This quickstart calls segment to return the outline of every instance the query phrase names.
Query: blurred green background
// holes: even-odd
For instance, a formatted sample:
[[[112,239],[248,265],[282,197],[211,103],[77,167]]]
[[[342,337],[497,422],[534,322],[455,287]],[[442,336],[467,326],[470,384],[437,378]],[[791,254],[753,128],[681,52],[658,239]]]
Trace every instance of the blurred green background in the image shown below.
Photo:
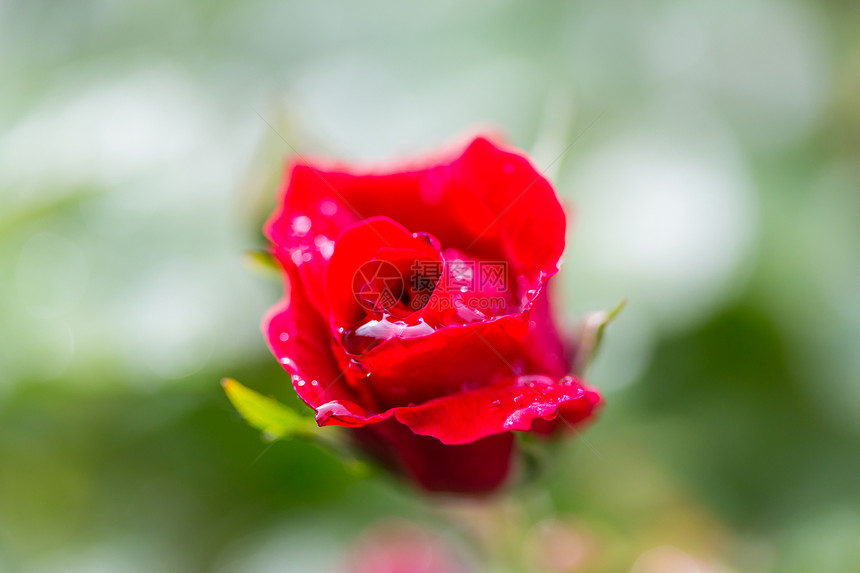
[[[358,571],[349,559],[358,538],[393,515],[419,524],[462,551],[463,535],[419,498],[380,477],[354,476],[333,456],[305,443],[266,443],[234,413],[217,382],[225,375],[294,405],[286,376],[267,350],[258,328],[263,312],[281,295],[278,283],[246,267],[242,250],[262,245],[259,227],[271,207],[282,161],[291,151],[260,116],[303,153],[373,161],[430,150],[483,126],[498,129],[547,169],[572,212],[568,248],[556,292],[565,320],[630,299],[587,378],[607,395],[603,418],[580,440],[570,441],[545,481],[532,489],[511,544],[515,555],[501,569],[652,573],[848,573],[860,571],[860,30],[860,3],[844,0],[653,1],[363,3],[262,1],[1,1],[0,10],[0,572],[193,572]],[[562,567],[530,556],[546,528],[562,531],[562,550],[575,553]]]

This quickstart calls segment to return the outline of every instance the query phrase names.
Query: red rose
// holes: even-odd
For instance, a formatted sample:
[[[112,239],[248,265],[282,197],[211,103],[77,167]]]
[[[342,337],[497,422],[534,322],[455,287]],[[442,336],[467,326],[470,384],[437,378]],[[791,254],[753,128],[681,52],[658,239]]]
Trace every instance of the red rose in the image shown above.
[[[295,162],[288,169],[281,203],[264,228],[275,255],[285,270],[286,298],[271,310],[263,325],[272,351],[291,375],[295,392],[315,411],[318,424],[351,427],[364,447],[429,490],[474,493],[493,490],[507,477],[515,444],[512,431],[552,432],[559,426],[578,424],[592,416],[600,400],[599,394],[568,375],[570,352],[554,324],[545,288],[548,278],[555,274],[564,247],[565,215],[552,187],[521,153],[478,137],[459,155],[390,171],[361,173],[342,166],[321,167]]]

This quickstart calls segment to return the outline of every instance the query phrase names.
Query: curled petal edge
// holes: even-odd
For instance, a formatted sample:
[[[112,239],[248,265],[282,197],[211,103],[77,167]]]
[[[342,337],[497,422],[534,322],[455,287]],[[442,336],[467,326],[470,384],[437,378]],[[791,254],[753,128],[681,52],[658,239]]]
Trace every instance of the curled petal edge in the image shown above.
[[[357,428],[379,423],[393,417],[416,434],[434,437],[449,445],[467,444],[494,434],[515,431],[530,431],[535,422],[561,420],[570,425],[578,424],[594,416],[602,401],[600,394],[571,377],[566,377],[559,381],[540,375],[518,376],[493,386],[471,390],[432,400],[419,405],[395,407],[378,414],[371,414],[353,401],[337,399],[314,405],[317,423],[321,426],[334,425]]]

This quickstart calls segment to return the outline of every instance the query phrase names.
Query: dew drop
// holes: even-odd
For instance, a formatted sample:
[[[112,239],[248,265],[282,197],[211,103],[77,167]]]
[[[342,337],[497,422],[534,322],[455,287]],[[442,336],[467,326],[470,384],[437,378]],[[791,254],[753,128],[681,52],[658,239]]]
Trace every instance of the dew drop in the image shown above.
[[[333,241],[324,235],[317,235],[314,239],[314,245],[316,246],[323,258],[328,259],[332,256],[334,249],[334,241]]]
[[[288,341],[290,337],[288,333],[286,332],[281,332],[279,336],[279,340],[283,342],[284,342]]]
[[[333,400],[317,407],[315,417],[318,423],[322,424],[323,423],[332,417],[337,416],[349,416],[353,414],[345,405],[337,400]]]
[[[340,337],[346,351],[356,355],[367,352],[381,343],[393,338],[409,339],[428,335],[434,332],[434,328],[422,320],[411,325],[401,321],[393,320],[387,316],[379,320],[369,320],[357,327],[345,330]]]
[[[323,215],[328,216],[332,216],[336,214],[338,209],[337,204],[332,200],[328,199],[320,202],[320,211]]]
[[[435,241],[433,237],[429,234],[425,232],[418,232],[412,234],[413,238],[422,240],[424,242],[429,246],[433,247],[437,246]]]
[[[300,215],[293,218],[291,224],[291,228],[294,234],[298,236],[303,236],[307,234],[311,227],[312,223],[310,218],[304,215]]]
[[[496,410],[500,409],[502,404],[500,400],[495,400],[490,403],[490,407],[492,410]]]
[[[520,394],[515,397],[514,398],[514,403],[519,403],[523,400],[525,396],[522,394]]]
[[[371,375],[371,369],[369,365],[365,365],[360,361],[356,359],[350,359],[348,367],[355,373],[366,378]]]

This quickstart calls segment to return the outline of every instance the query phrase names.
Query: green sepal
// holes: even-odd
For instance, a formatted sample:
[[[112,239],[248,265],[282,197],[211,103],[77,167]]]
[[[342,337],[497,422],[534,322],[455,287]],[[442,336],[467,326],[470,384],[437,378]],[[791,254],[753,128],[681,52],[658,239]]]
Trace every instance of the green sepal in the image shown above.
[[[624,298],[614,307],[608,310],[598,311],[587,314],[583,319],[579,334],[577,350],[573,366],[574,374],[581,375],[587,366],[592,362],[598,351],[604,335],[605,330],[609,323],[615,319],[625,307],[628,299]]]
[[[268,251],[261,249],[249,249],[244,252],[244,258],[247,266],[253,270],[271,277],[280,278],[282,271],[282,267],[275,257]]]

